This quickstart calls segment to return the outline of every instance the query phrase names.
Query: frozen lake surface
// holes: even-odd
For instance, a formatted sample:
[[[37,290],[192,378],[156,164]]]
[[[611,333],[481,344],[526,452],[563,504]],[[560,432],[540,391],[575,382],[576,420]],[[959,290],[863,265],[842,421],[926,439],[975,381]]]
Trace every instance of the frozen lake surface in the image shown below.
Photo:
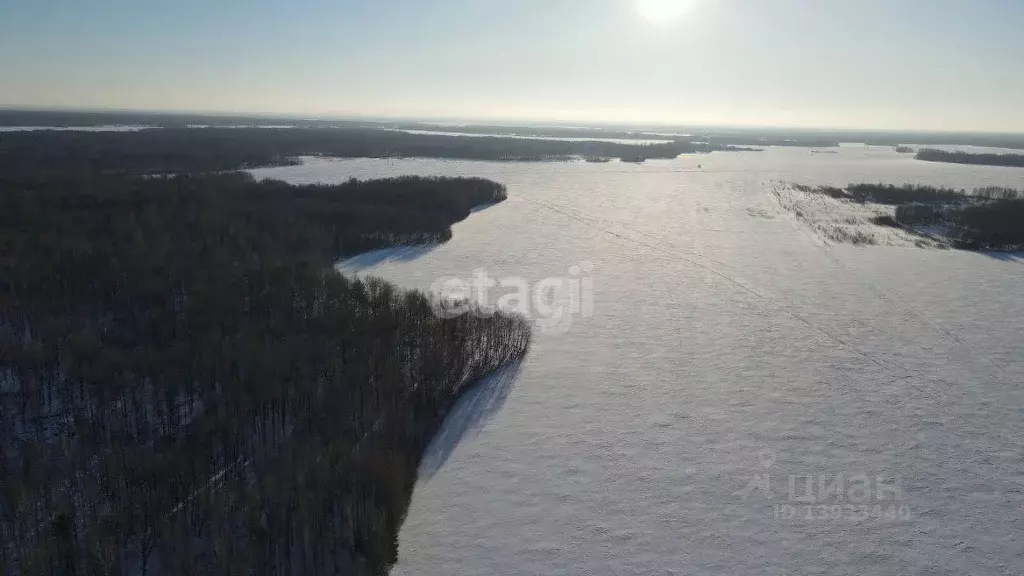
[[[395,131],[409,134],[424,135],[493,138],[506,138],[536,140],[548,140],[578,142],[601,142],[632,145],[649,145],[670,143],[674,140],[662,139],[634,139],[591,137],[540,136],[512,134],[446,131],[407,129],[387,129],[391,131]]]
[[[891,246],[861,247],[825,243],[779,206],[770,191],[777,181],[839,185],[857,182],[917,183],[968,188],[991,185],[1024,187],[1024,172],[1018,169],[919,162],[888,149],[855,147],[816,155],[806,149],[770,148],[762,153],[721,153],[631,164],[453,162],[434,160],[309,160],[302,166],[255,170],[256,175],[303,183],[410,174],[484,176],[507,184],[510,200],[475,213],[455,227],[454,240],[441,246],[362,258],[353,267],[409,287],[426,288],[443,276],[471,277],[475,269],[532,279],[565,275],[571,266],[593,262],[593,316],[576,318],[563,334],[538,334],[523,366],[467,395],[428,450],[401,538],[396,574],[412,576],[601,575],[1024,574],[1024,262],[1019,257]]]

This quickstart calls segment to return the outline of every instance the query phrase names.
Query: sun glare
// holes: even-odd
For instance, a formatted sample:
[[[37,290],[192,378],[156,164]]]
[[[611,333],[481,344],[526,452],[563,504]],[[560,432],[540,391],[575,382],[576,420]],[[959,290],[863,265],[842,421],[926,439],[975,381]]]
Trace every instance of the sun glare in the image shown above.
[[[637,12],[645,19],[656,24],[666,24],[679,19],[693,6],[694,0],[634,0]]]

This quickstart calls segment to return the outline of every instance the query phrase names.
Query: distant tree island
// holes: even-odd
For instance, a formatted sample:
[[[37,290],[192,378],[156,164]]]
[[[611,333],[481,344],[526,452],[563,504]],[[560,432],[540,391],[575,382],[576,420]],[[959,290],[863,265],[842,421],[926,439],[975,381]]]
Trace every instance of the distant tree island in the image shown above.
[[[922,149],[916,154],[916,159],[924,161],[964,164],[995,166],[1024,167],[1024,154],[971,153],[960,151],[951,152],[935,149]]]

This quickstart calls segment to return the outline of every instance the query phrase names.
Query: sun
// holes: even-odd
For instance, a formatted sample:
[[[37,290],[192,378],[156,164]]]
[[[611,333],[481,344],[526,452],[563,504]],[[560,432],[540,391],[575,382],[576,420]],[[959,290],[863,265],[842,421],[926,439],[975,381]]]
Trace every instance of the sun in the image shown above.
[[[683,16],[692,8],[695,0],[633,0],[637,11],[643,18],[655,24],[667,24],[677,20]]]

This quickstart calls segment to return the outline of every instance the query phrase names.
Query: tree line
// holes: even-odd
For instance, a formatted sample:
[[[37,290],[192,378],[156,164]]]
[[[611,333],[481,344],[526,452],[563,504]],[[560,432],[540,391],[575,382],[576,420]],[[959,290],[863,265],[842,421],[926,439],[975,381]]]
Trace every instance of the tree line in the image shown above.
[[[966,190],[911,184],[896,185],[879,183],[862,183],[858,184],[850,184],[845,190],[846,194],[854,201],[893,205],[918,202],[957,202],[966,200],[968,195]]]
[[[901,226],[929,226],[940,225],[945,228],[945,235],[959,248],[974,250],[1012,250],[1016,251],[1024,249],[1024,199],[997,199],[992,201],[946,205],[912,204],[897,206],[893,220]]]
[[[44,173],[55,164],[74,173],[108,172],[158,174],[236,170],[262,166],[295,164],[299,155],[318,155],[337,157],[419,157],[503,161],[562,161],[582,157],[670,159],[685,153],[700,153],[734,149],[730,146],[680,141],[638,145],[599,141],[546,140],[503,137],[480,137],[419,134],[372,128],[162,128],[125,132],[32,131],[0,133],[0,172],[9,175],[29,176]]]
[[[916,155],[916,159],[924,161],[995,166],[1024,167],[1024,154],[971,153],[960,151],[953,152],[934,149],[922,149]]]
[[[920,185],[851,184],[842,192],[855,201],[892,205],[896,207],[892,217],[884,216],[878,219],[877,223],[902,227],[929,226],[941,226],[944,235],[954,247],[971,250],[1019,250],[1024,247],[1024,191],[1000,186],[979,187],[972,191]]]
[[[871,221],[880,225],[907,228],[941,225],[944,234],[953,245],[959,248],[974,250],[1024,250],[1024,191],[1000,186],[988,186],[967,190],[911,184],[896,185],[880,183],[858,183],[842,188],[831,186],[813,186],[794,184],[793,189],[847,201],[895,206],[894,215],[879,215]]]
[[[969,200],[968,192],[963,189],[955,189],[913,184],[896,185],[880,183],[859,183],[849,185],[844,188],[833,186],[812,186],[800,184],[793,184],[793,188],[799,191],[827,196],[834,199],[845,200],[861,203],[872,203],[892,205],[897,205],[910,203],[953,202],[960,202]]]
[[[397,532],[408,506],[421,453],[460,393],[473,382],[527,354],[531,330],[523,318],[503,314],[442,317],[426,294],[402,291],[383,281],[345,278],[330,268],[340,258],[373,248],[447,240],[451,224],[466,217],[473,206],[505,200],[504,186],[483,179],[410,177],[326,186],[293,186],[236,172],[143,178],[158,169],[230,167],[266,153],[257,136],[251,148],[219,133],[199,134],[193,148],[180,132],[170,138],[145,136],[135,141],[98,135],[36,134],[38,140],[0,137],[2,164],[11,165],[19,153],[49,170],[0,172],[0,574],[385,574],[397,558]]]

